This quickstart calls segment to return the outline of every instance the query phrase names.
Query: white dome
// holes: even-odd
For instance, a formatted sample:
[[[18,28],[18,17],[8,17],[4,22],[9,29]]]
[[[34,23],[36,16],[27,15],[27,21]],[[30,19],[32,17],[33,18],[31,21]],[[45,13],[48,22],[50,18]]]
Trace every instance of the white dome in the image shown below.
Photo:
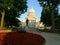
[[[34,7],[32,7],[29,12],[34,12],[36,11],[32,8]]]
[[[36,20],[36,14],[34,9],[32,8],[34,7],[32,7],[29,12],[27,18],[31,20]]]

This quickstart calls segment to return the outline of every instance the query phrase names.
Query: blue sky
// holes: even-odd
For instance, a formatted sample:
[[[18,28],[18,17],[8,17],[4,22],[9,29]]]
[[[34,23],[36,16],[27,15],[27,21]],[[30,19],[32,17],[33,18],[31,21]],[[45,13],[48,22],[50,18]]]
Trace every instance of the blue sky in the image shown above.
[[[23,20],[28,14],[28,13],[31,8],[32,7],[33,7],[36,13],[37,18],[40,19],[41,15],[42,8],[39,4],[38,0],[29,0],[27,1],[28,3],[27,2],[28,7],[27,12],[26,12],[20,16],[19,20]]]

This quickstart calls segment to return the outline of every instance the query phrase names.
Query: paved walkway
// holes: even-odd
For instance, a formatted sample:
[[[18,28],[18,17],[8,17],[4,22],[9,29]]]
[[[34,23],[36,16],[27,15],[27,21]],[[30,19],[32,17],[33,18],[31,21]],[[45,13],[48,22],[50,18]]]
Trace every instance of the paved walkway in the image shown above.
[[[60,34],[49,33],[43,32],[38,32],[38,30],[36,29],[31,28],[33,29],[31,29],[30,27],[29,31],[27,28],[28,32],[38,34],[43,36],[46,40],[46,44],[44,45],[60,45]]]
[[[60,35],[59,34],[47,33],[43,32],[39,34],[42,35],[46,40],[46,45],[60,45]]]

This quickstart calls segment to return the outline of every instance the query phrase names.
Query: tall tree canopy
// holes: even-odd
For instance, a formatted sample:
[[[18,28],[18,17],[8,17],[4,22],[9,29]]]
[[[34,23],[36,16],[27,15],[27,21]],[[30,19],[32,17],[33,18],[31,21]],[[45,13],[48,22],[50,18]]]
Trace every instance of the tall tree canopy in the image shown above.
[[[45,25],[46,26],[51,26],[52,25],[51,22],[51,15],[50,11],[48,7],[44,7],[46,8],[43,8],[41,15],[41,20]],[[58,15],[58,10],[55,10],[54,13],[54,19],[56,19]]]
[[[60,15],[58,15],[55,22],[56,24],[56,28],[59,29],[60,29]]]
[[[50,10],[52,22],[52,29],[54,32],[55,28],[55,23],[54,14],[54,10],[57,9],[58,5],[60,4],[60,0],[38,0],[41,6],[44,7],[49,7],[49,8],[51,11]]]
[[[19,26],[19,22],[21,22],[16,18],[20,16],[18,15],[16,11],[15,13],[15,10],[7,10],[5,16],[4,20],[5,18],[4,23],[5,28],[6,27],[11,26]]]
[[[9,17],[15,17],[15,18],[20,16],[18,15],[20,15],[26,11],[27,9],[27,0],[0,0],[0,12],[2,16],[1,17],[1,27],[2,29],[3,25],[5,14],[11,16]],[[5,12],[10,11],[7,13]],[[12,16],[12,15],[13,15],[14,16]],[[11,20],[12,20],[12,19],[11,18]]]

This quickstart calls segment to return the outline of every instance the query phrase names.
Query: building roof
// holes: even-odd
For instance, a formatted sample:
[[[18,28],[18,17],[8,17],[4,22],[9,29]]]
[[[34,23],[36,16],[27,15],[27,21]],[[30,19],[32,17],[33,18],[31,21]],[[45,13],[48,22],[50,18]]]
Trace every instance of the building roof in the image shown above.
[[[32,7],[29,12],[27,16],[28,19],[34,19],[32,20],[37,19],[35,11],[33,7]]]
[[[31,7],[30,11],[28,13],[27,17],[23,20],[21,21],[24,22],[26,21],[26,19],[30,20],[34,20],[38,21],[38,17],[37,19],[35,11],[33,7]]]
[[[34,8],[32,6],[29,12],[35,12]]]

